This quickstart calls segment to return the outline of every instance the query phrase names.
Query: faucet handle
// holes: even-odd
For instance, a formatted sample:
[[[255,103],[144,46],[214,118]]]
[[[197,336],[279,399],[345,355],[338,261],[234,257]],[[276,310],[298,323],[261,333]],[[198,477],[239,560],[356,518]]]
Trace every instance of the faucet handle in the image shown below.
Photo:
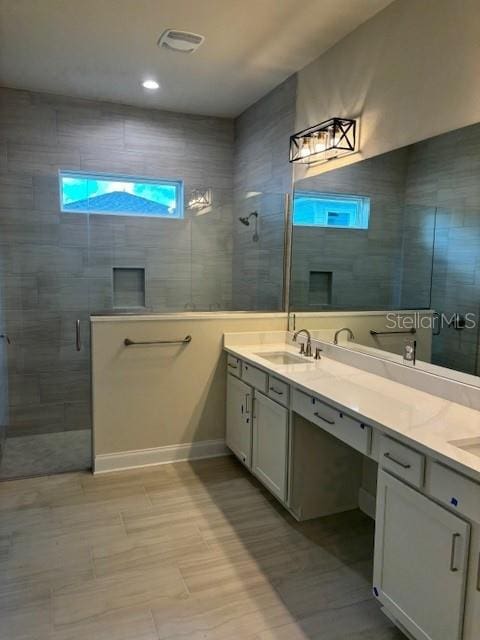
[[[306,354],[305,353],[305,343],[302,342],[300,345],[300,352],[298,352],[302,355]]]
[[[316,347],[315,352],[314,360],[315,359],[317,360],[321,359],[321,352],[324,350],[319,347]]]

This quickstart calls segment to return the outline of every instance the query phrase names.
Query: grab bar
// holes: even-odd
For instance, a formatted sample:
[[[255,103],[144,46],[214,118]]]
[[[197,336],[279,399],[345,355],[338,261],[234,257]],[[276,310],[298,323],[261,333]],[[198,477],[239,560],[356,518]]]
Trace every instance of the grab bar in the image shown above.
[[[172,340],[145,341],[134,341],[128,338],[125,338],[124,343],[125,346],[138,345],[155,345],[178,344],[189,344],[192,340],[192,335],[187,335],[184,339]]]
[[[379,335],[403,334],[413,334],[417,333],[415,328],[412,328],[408,330],[388,331],[382,331],[370,330],[370,335],[374,336]]]

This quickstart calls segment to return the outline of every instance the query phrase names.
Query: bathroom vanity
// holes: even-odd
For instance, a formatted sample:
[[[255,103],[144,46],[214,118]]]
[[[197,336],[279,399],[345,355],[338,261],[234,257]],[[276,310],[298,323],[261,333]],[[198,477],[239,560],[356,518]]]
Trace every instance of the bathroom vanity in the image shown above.
[[[480,630],[480,412],[335,360],[333,347],[319,360],[299,356],[287,333],[267,334],[226,334],[227,368],[227,445],[238,458],[297,519],[301,520],[356,508],[362,480],[362,463],[366,457],[378,463],[373,591],[384,611],[407,635],[416,640],[479,640]]]

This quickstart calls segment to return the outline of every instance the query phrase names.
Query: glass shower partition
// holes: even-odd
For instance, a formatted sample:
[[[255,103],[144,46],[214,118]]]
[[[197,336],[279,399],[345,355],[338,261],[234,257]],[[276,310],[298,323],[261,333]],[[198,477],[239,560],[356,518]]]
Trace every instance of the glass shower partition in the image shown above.
[[[287,197],[285,192],[265,191],[236,192],[234,214],[233,218],[232,301],[234,310],[271,311],[282,311],[284,307],[284,275],[286,252]]]
[[[3,318],[1,334],[6,335],[0,348],[7,357],[7,387],[3,386],[2,416],[6,416],[6,437],[0,468],[0,479],[46,474],[84,468],[91,465],[90,442],[90,381],[88,331],[84,331],[82,350],[76,351],[76,320],[80,319],[84,328],[88,327],[90,289],[88,267],[88,216],[80,213],[60,213],[58,198],[58,176],[38,175],[33,178],[34,197],[28,201],[15,201],[15,208],[2,210],[2,233],[0,243],[0,273],[3,305],[1,312]]]
[[[447,206],[437,207],[435,229],[434,254],[432,263],[431,306],[439,315],[432,341],[432,363],[475,375],[480,375],[479,360],[480,281],[477,273],[480,263],[480,220],[478,216],[478,208],[460,202]]]

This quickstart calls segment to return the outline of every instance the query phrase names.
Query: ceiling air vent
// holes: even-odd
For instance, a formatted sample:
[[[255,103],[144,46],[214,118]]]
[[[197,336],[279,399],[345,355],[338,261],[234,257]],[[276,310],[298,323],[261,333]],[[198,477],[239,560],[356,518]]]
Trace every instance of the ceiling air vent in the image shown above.
[[[167,29],[160,37],[157,43],[160,48],[164,48],[175,51],[186,53],[192,53],[196,51],[205,40],[204,36],[188,32],[171,29]]]

